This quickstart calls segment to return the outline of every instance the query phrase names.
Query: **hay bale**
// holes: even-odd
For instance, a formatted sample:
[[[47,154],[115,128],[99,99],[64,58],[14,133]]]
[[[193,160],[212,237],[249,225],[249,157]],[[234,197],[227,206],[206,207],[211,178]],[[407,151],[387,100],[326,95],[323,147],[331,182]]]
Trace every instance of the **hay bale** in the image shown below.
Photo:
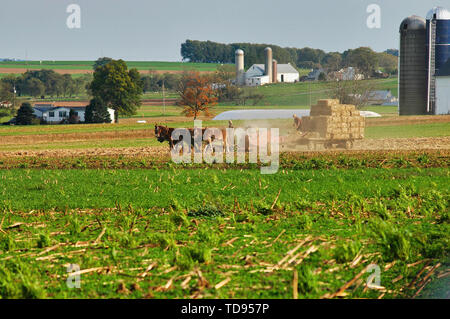
[[[319,100],[316,105],[311,106],[310,116],[302,117],[304,130],[308,132],[314,132],[318,137],[330,139],[336,139],[363,138],[364,134],[365,120],[356,109],[354,105],[345,105],[339,104],[339,100],[328,99],[324,100]]]
[[[339,100],[335,99],[320,99],[317,104],[321,106],[326,106],[337,105],[339,104]]]

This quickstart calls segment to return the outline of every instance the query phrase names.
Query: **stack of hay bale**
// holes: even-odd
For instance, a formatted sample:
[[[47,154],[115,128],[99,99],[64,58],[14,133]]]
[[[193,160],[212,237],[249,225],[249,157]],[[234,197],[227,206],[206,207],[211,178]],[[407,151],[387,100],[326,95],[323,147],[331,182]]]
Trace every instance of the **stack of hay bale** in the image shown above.
[[[307,137],[312,137],[330,139],[360,139],[364,138],[364,132],[365,122],[359,111],[355,109],[355,105],[347,105],[339,104],[338,100],[327,99],[329,100],[319,100],[317,105],[311,106],[310,116],[302,117],[302,130],[305,132],[310,132]]]

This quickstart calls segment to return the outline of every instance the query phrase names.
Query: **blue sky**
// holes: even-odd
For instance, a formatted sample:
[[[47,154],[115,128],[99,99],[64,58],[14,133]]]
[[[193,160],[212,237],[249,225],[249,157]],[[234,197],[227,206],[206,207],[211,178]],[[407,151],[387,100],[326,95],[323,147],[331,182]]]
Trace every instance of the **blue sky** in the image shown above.
[[[450,2],[446,0],[318,0],[311,1],[297,0],[167,0],[163,1],[145,0],[16,0],[3,2],[0,7],[0,58],[26,58],[36,60],[92,60],[102,56],[132,60],[163,61],[181,61],[180,46],[186,39],[207,40],[226,43],[237,42],[269,43],[287,47],[311,47],[331,51],[340,51],[361,46],[369,46],[378,51],[398,47],[398,28],[403,18],[415,14],[425,17],[428,10],[435,6],[447,6],[450,10]],[[78,4],[81,9],[81,29],[69,29],[66,24],[67,16],[66,9],[69,4]],[[365,23],[369,14],[366,10],[369,4],[378,4],[381,9],[381,29],[369,29]]]

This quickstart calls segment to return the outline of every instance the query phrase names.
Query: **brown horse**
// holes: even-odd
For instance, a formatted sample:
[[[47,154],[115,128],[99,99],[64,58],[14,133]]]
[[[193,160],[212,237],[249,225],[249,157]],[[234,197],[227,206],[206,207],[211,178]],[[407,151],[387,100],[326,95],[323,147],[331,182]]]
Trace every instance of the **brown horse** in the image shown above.
[[[155,124],[155,136],[160,143],[163,143],[164,141],[168,141],[171,149],[174,147],[175,142],[172,138],[172,134],[175,129],[173,128],[168,128],[170,127]]]
[[[168,141],[171,149],[179,142],[183,141],[183,136],[179,136],[181,137],[177,140],[172,139],[172,133],[174,132],[176,128],[173,128],[165,126],[155,124],[155,136],[160,143],[163,143],[164,141]],[[190,128],[186,130],[188,130],[190,134],[191,138],[191,146],[198,150],[198,143],[195,143],[194,138],[194,129]],[[203,137],[203,135],[206,129],[207,128],[203,128],[201,133]]]

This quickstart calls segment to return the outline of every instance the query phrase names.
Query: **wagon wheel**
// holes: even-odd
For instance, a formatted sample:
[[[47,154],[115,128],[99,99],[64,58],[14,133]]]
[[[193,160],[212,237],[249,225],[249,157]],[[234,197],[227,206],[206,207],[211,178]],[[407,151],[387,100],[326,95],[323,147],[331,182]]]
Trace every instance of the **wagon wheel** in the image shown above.
[[[345,142],[344,145],[345,149],[351,149],[353,146],[353,141],[349,140]]]

